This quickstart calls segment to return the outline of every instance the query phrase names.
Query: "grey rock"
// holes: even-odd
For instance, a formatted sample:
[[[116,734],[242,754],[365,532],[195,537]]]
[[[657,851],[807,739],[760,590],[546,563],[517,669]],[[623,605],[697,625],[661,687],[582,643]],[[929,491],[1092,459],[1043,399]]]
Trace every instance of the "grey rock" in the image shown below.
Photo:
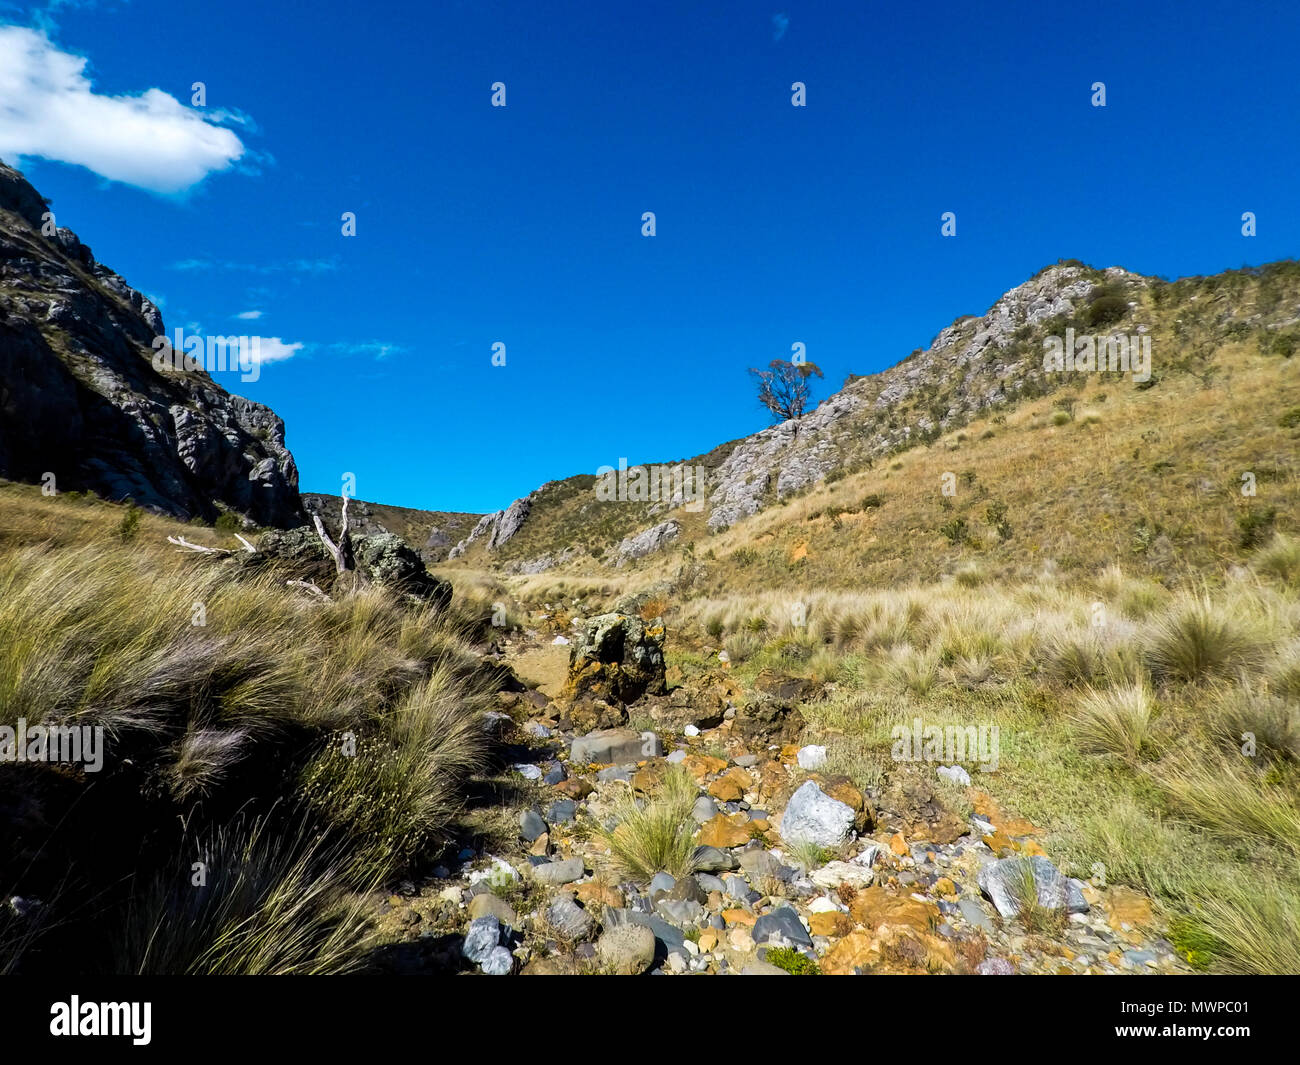
[[[1003,958],[993,958],[982,961],[975,970],[977,975],[1015,975],[1015,968],[1009,961]]]
[[[665,894],[671,891],[674,887],[676,883],[676,879],[666,872],[661,872],[656,874],[651,880],[648,889],[648,894],[653,901],[657,894]]]
[[[681,526],[676,520],[669,520],[623,540],[615,549],[619,566],[630,560],[637,559],[661,550],[679,537]]]
[[[579,880],[584,874],[584,866],[581,858],[572,858],[562,861],[545,863],[531,867],[530,872],[534,879],[541,883],[552,886],[559,886]]]
[[[690,927],[701,921],[705,914],[703,907],[697,902],[693,900],[670,899],[666,897],[660,897],[655,904],[656,912],[678,927]]]
[[[740,851],[738,858],[740,866],[752,878],[767,876],[777,876],[779,871],[782,867],[780,861],[771,853],[762,849],[748,849]]]
[[[656,951],[656,942],[654,933],[649,926],[629,923],[609,927],[596,942],[596,953],[602,965],[618,975],[635,975],[645,972],[653,963]]]
[[[595,929],[595,922],[589,913],[584,909],[568,894],[559,894],[546,909],[546,921],[558,934],[571,941],[584,940]]]
[[[986,931],[992,931],[992,922],[982,906],[976,900],[963,898],[959,900],[956,905],[962,915],[968,923]]]
[[[548,825],[537,808],[529,808],[522,813],[520,819],[520,837],[530,843],[549,831]]]
[[[596,775],[597,781],[603,783],[614,781],[630,782],[633,774],[630,768],[622,766],[610,766],[598,771]]]
[[[707,873],[696,873],[695,879],[699,886],[706,894],[715,891],[726,894],[726,886],[724,882],[715,875]]]
[[[488,914],[471,921],[461,948],[462,956],[477,964],[481,964],[500,941],[501,927],[497,917]]]
[[[566,779],[566,771],[561,763],[556,762],[550,765],[547,769],[541,781],[548,785],[554,785],[559,783]]]
[[[545,816],[549,824],[563,824],[571,821],[576,817],[577,805],[576,800],[568,799],[563,799],[554,801],[549,807]]]
[[[717,805],[711,797],[706,795],[701,795],[695,802],[692,811],[692,816],[698,823],[703,824],[712,819],[718,812]]]
[[[776,975],[787,976],[791,974],[785,970],[769,962],[760,960],[747,961],[741,970],[740,975]]]
[[[480,969],[484,974],[498,976],[509,975],[512,971],[514,963],[514,958],[508,949],[503,946],[496,946],[488,954],[480,964]]]
[[[715,847],[702,846],[695,849],[694,856],[694,867],[697,871],[714,873],[730,871],[737,867],[737,863],[730,853]]]
[[[1022,903],[1021,894],[1026,880],[1031,878],[1036,891],[1037,904],[1047,909],[1064,909],[1069,913],[1085,913],[1089,908],[1078,881],[1065,878],[1048,859],[1038,856],[1030,858],[1010,858],[989,862],[977,874],[977,883],[981,889],[993,902],[1000,915],[1005,918],[1015,918],[1020,912]]]
[[[799,946],[811,946],[813,941],[801,922],[797,913],[791,906],[779,906],[757,918],[752,933],[755,944],[772,943],[776,945],[792,944]]]
[[[837,847],[847,841],[853,829],[855,814],[851,807],[823,793],[814,781],[807,781],[791,797],[782,816],[779,831],[782,838],[788,842],[807,842],[826,847]]]

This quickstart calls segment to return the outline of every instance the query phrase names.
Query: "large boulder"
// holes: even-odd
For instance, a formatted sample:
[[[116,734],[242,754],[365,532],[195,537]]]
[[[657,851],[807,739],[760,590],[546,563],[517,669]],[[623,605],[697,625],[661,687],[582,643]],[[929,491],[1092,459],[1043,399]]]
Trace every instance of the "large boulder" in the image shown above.
[[[354,552],[358,567],[365,576],[375,584],[391,588],[420,600],[444,607],[450,602],[452,591],[450,583],[429,573],[420,555],[404,541],[392,533],[380,534],[354,539]]]
[[[1090,910],[1079,881],[1067,878],[1046,858],[1038,855],[1029,858],[1015,857],[991,862],[981,868],[977,876],[978,885],[994,904],[1001,916],[1008,919],[1017,917],[1025,903],[1033,895],[1038,906],[1045,909],[1063,909],[1070,913],[1083,913]]]
[[[572,700],[588,697],[630,703],[646,695],[662,695],[667,691],[664,654],[665,629],[661,620],[647,623],[635,615],[611,613],[588,619],[573,641],[570,651],[569,673],[563,693],[565,698]]]
[[[780,835],[787,843],[806,842],[829,848],[838,847],[848,840],[854,828],[855,812],[850,806],[825,794],[814,781],[806,781],[791,797],[783,814],[779,829]]]

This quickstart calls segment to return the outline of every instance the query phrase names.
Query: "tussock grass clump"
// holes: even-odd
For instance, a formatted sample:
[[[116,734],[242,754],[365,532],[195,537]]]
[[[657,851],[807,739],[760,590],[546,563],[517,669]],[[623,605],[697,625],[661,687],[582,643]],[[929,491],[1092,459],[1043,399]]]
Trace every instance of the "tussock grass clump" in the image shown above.
[[[1253,753],[1266,760],[1300,761],[1300,705],[1293,699],[1245,681],[1240,684],[1220,689],[1209,704],[1207,712],[1211,726],[1229,749],[1244,753],[1242,748],[1253,748]]]
[[[369,924],[359,897],[349,892],[344,869],[347,856],[300,831],[277,831],[262,820],[221,826],[208,837],[197,839],[178,855],[175,867],[162,869],[133,890],[123,918],[112,933],[113,972],[134,975],[329,975],[360,970],[372,945]],[[185,876],[197,859],[203,867]]]
[[[1263,643],[1258,630],[1250,621],[1203,596],[1187,597],[1176,604],[1153,624],[1146,643],[1146,662],[1158,680],[1190,683],[1232,675],[1236,670],[1258,664],[1263,652]]]
[[[1177,810],[1215,833],[1229,838],[1247,836],[1300,853],[1300,810],[1296,804],[1293,790],[1266,783],[1263,775],[1255,771],[1246,758],[1214,754],[1203,756],[1185,751],[1162,762],[1153,769],[1153,778]]]
[[[1154,696],[1144,683],[1122,685],[1104,690],[1088,689],[1076,703],[1069,719],[1079,747],[1084,752],[1110,754],[1136,761],[1152,746],[1152,725],[1157,711]]]
[[[160,957],[161,942],[128,953],[147,971],[339,971],[335,940],[315,936],[317,904],[328,886],[376,884],[422,856],[446,829],[484,746],[480,723],[494,679],[465,642],[474,620],[397,600],[378,588],[324,602],[284,586],[284,576],[237,557],[223,562],[156,549],[156,517],[142,516],[138,540],[122,544],[105,514],[106,534],[78,547],[30,546],[0,554],[0,724],[103,728],[102,765],[97,773],[64,766],[0,764],[0,806],[19,796],[38,823],[56,827],[49,833],[24,834],[0,867],[0,891],[47,901],[50,928],[37,949],[15,945],[0,965],[57,964],[62,942],[105,941],[81,923],[116,906],[127,891],[148,894],[154,877],[187,883],[190,860],[175,865],[181,829],[227,856],[238,852],[253,880],[220,880],[234,910],[267,941],[279,937],[286,953],[240,946],[242,961],[216,964],[236,933],[221,930],[208,957],[167,921],[196,919],[199,938],[225,928],[226,916],[177,910],[179,895],[160,910],[157,936],[173,937],[192,963]],[[83,972],[107,971],[107,946],[77,953]],[[312,962],[307,943],[321,948]]]
[[[1276,580],[1289,587],[1300,587],[1300,540],[1278,532],[1270,542],[1256,553],[1253,566],[1257,573]]]
[[[694,781],[684,769],[673,766],[665,776],[656,795],[640,801],[630,787],[616,802],[612,814],[613,828],[598,826],[597,833],[610,849],[615,864],[622,873],[642,883],[647,882],[658,872],[666,872],[679,879],[690,874],[694,868],[693,820],[690,812],[699,793]]]
[[[1194,942],[1204,953],[1204,961],[1220,971],[1232,974],[1295,974],[1300,970],[1300,863],[1293,862],[1280,875],[1264,870],[1243,871],[1219,886],[1219,890],[1201,900],[1190,929],[1175,938],[1176,945],[1191,932],[1195,933]]]

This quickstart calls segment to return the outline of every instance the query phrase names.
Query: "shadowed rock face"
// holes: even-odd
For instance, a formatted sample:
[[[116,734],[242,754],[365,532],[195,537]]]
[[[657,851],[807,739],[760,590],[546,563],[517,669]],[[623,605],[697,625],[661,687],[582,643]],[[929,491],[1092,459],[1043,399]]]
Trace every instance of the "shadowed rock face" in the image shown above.
[[[181,518],[214,519],[222,509],[232,509],[263,525],[285,527],[301,523],[297,467],[285,445],[283,422],[270,409],[226,392],[203,371],[155,371],[152,341],[166,331],[158,308],[96,260],[89,249],[67,228],[41,235],[46,202],[18,172],[0,163],[0,478],[38,483],[52,473],[57,490],[89,490],[114,501],[130,498],[142,506]]]

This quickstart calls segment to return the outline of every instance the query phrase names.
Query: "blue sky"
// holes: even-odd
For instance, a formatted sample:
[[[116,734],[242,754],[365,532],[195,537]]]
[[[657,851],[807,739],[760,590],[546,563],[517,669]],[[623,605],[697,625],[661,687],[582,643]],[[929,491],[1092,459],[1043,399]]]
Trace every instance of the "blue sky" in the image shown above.
[[[618,463],[682,459],[769,424],[745,372],[802,344],[826,374],[816,398],[836,390],[847,374],[881,370],[1060,257],[1174,277],[1294,256],[1299,242],[1296,48],[1300,9],[1295,3],[1099,2],[1083,5],[858,2],[833,4],[448,2],[375,5],[229,0],[218,7],[137,0],[20,5],[0,0],[0,26],[36,28],[23,39],[0,27],[0,157],[16,162],[102,260],[163,306],[168,327],[261,334],[283,355],[251,383],[218,373],[224,387],[271,406],[285,419],[304,490],[335,492],[350,471],[362,499],[435,509],[496,510],[545,481]],[[26,47],[28,74],[4,77],[5,48]],[[957,237],[940,237],[942,212],[956,212]],[[1241,236],[1242,212],[1257,213],[1258,236]],[[206,108],[189,106],[195,81],[206,83]],[[791,106],[792,82],[805,82],[807,107]],[[506,83],[506,107],[491,107],[492,83]],[[342,212],[356,212],[357,236],[342,236]],[[1090,105],[1095,81],[1106,83],[1107,107]],[[643,211],[656,213],[656,236],[641,236]],[[493,343],[506,344],[506,366],[491,366]]]

